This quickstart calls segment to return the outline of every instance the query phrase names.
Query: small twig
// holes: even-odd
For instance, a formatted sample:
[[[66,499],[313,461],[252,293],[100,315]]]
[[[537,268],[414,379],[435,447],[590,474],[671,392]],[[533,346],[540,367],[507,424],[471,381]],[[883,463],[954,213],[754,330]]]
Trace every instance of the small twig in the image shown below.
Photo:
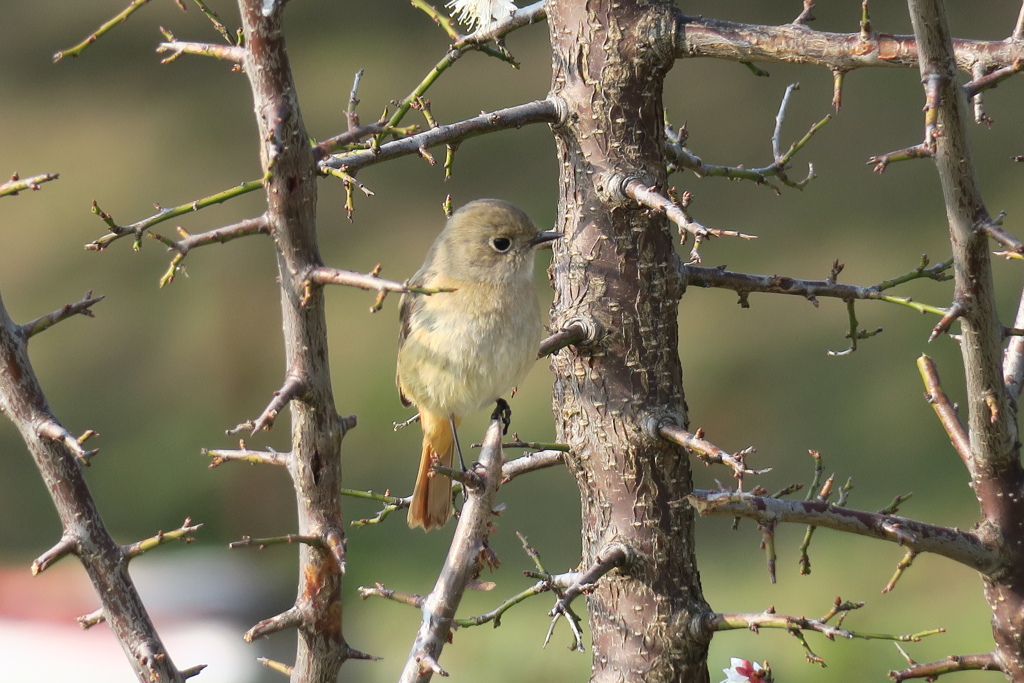
[[[996,87],[999,83],[1024,70],[1024,60],[1017,60],[1013,64],[996,69],[983,75],[975,76],[973,80],[965,84],[963,88],[966,94],[970,98],[976,97],[985,90]]]
[[[78,544],[76,539],[69,535],[65,534],[57,543],[34,560],[31,566],[31,572],[33,576],[37,575],[45,570],[51,565],[70,554],[76,554],[78,551]]]
[[[104,296],[92,297],[92,291],[88,291],[82,299],[77,302],[65,305],[59,309],[19,326],[21,334],[27,339],[48,329],[58,323],[72,316],[79,314],[89,317],[94,317],[91,307],[105,298]]]
[[[749,469],[745,462],[746,457],[757,451],[752,446],[733,454],[729,454],[719,447],[703,438],[703,431],[698,429],[697,433],[691,433],[672,423],[666,423],[659,427],[658,432],[660,436],[689,450],[706,465],[717,464],[723,464],[733,469],[733,476],[738,479],[741,487],[744,475],[751,474],[757,475],[771,472],[770,468],[758,470]]]
[[[819,632],[831,641],[837,637],[849,639],[881,639],[899,642],[917,642],[925,637],[945,632],[942,628],[928,630],[910,634],[891,634],[856,631],[831,625],[826,622],[844,608],[855,609],[863,603],[843,603],[837,600],[837,605],[822,619],[817,619],[777,614],[773,608],[759,613],[712,613],[709,618],[709,626],[712,630],[719,631],[746,629],[756,632],[763,628],[783,629],[796,637],[805,651],[808,661],[824,665],[824,660],[812,651],[803,635],[804,631]]]
[[[269,669],[285,675],[290,676],[294,668],[293,666],[264,657],[258,657],[256,661]]]
[[[55,63],[60,61],[66,57],[77,57],[87,48],[101,37],[119,24],[125,21],[136,11],[151,0],[132,0],[128,7],[100,26],[99,29],[85,38],[82,42],[66,50],[59,51],[52,56]]]
[[[886,593],[891,592],[894,588],[896,583],[901,577],[906,569],[910,567],[918,553],[912,550],[907,550],[905,556],[897,563],[897,567],[893,575],[881,592]]]
[[[930,74],[924,80],[926,103],[924,108],[925,114],[925,132],[923,142],[917,145],[893,152],[869,158],[867,164],[874,164],[874,171],[880,173],[884,172],[890,163],[919,158],[929,158],[934,156],[936,147],[935,139],[939,135],[938,122],[938,112],[941,102],[941,89],[944,78],[937,74]]]
[[[160,62],[165,64],[175,60],[184,54],[211,57],[231,62],[238,66],[244,61],[245,53],[245,47],[187,41],[171,40],[159,44],[156,49],[156,53],[171,53]]]
[[[756,239],[756,236],[734,231],[708,228],[693,220],[685,210],[693,196],[685,192],[681,201],[677,204],[657,191],[656,187],[647,185],[640,179],[632,178],[625,181],[622,187],[622,192],[642,205],[659,212],[664,212],[668,218],[678,226],[681,238],[685,243],[686,235],[694,235],[695,242],[690,254],[691,261],[700,264],[699,245],[707,237],[733,236],[748,240]]]
[[[774,520],[779,522],[806,524],[889,541],[920,552],[929,552],[946,557],[982,573],[994,572],[998,564],[998,551],[987,543],[975,532],[929,524],[891,515],[883,515],[842,507],[817,500],[807,501],[794,501],[730,491],[718,492],[696,490],[684,499],[702,515],[750,518],[759,522]]]
[[[941,319],[935,326],[929,335],[928,342],[932,342],[942,334],[947,333],[953,323],[967,312],[967,307],[963,302],[956,300],[944,312]]]
[[[813,13],[813,9],[815,5],[815,0],[803,0],[803,9],[796,19],[791,23],[795,25],[803,25],[810,21],[814,21],[816,18]]]
[[[583,572],[578,573],[574,581],[565,590],[562,596],[549,613],[548,615],[556,618],[560,615],[566,614],[571,603],[580,595],[592,589],[599,579],[613,570],[627,565],[630,561],[632,553],[629,548],[620,543],[612,543],[599,550],[591,566]]]
[[[168,269],[159,281],[161,288],[174,281],[178,273],[184,270],[182,263],[185,258],[192,249],[213,244],[224,244],[233,240],[252,235],[261,234],[270,235],[270,227],[266,216],[261,216],[196,234],[191,234],[179,226],[177,230],[182,239],[175,240],[153,232],[148,233],[150,237],[157,240],[168,247],[169,251],[177,252],[173,258]]]
[[[931,404],[951,441],[954,448],[967,468],[969,472],[973,472],[974,458],[968,433],[948,395],[943,390],[937,369],[933,360],[928,355],[922,355],[917,360],[917,365],[926,389],[925,399]]]
[[[82,629],[86,630],[107,620],[102,607],[88,614],[77,617],[76,620]]]
[[[323,538],[319,536],[292,534],[288,534],[283,536],[260,538],[253,538],[248,536],[244,536],[239,540],[228,543],[228,547],[232,549],[247,547],[254,547],[262,550],[268,546],[275,545],[302,543],[321,550],[325,549],[325,543]]]
[[[0,197],[7,196],[15,196],[20,192],[26,190],[31,190],[35,191],[41,189],[40,184],[58,179],[60,174],[54,173],[50,173],[38,175],[23,179],[15,172],[9,182],[0,183]]]
[[[288,466],[291,456],[291,452],[280,452],[272,450],[260,451],[247,449],[242,441],[238,450],[208,449],[202,449],[200,454],[211,458],[209,467],[214,468],[226,462],[246,462],[256,464],[264,464],[280,466]]]
[[[87,430],[81,437],[76,437],[54,420],[49,420],[40,424],[37,428],[37,433],[44,438],[63,443],[78,459],[83,466],[89,466],[91,458],[98,453],[98,449],[86,450],[81,446],[86,440],[97,434],[93,430]]]
[[[227,431],[228,436],[247,431],[254,435],[259,431],[271,429],[278,415],[284,407],[294,399],[302,396],[307,390],[306,378],[302,375],[289,373],[281,389],[275,392],[273,398],[256,421],[246,421]]]
[[[502,467],[502,485],[506,484],[521,475],[541,469],[552,467],[564,464],[566,456],[564,452],[556,450],[545,450],[529,454],[505,462]]]
[[[256,624],[242,636],[247,642],[251,643],[257,639],[264,637],[288,628],[297,628],[302,625],[302,615],[298,607],[294,606],[284,612]]]
[[[361,598],[366,599],[370,597],[380,597],[418,608],[422,608],[425,601],[426,597],[422,595],[392,590],[387,588],[381,583],[377,583],[372,587],[359,587],[358,591]]]
[[[88,250],[102,251],[113,242],[128,235],[135,235],[135,249],[141,248],[141,239],[147,230],[155,225],[182,215],[200,210],[263,188],[263,179],[243,183],[227,190],[171,208],[160,208],[156,214],[140,221],[124,226],[117,225],[110,215],[100,210],[95,201],[93,203],[93,212],[101,218],[107,226],[109,233],[84,246]]]
[[[950,655],[946,659],[924,664],[913,663],[906,669],[889,671],[888,676],[896,683],[917,678],[923,678],[927,680],[935,680],[941,675],[952,672],[973,670],[1002,671],[1003,669],[995,653],[986,653],[963,655]]]
[[[980,233],[987,235],[997,242],[1016,254],[1024,254],[1024,244],[1017,238],[1001,228],[1001,217],[994,220],[987,218],[980,223],[977,229]]]
[[[135,543],[122,546],[123,553],[129,559],[136,557],[160,545],[176,540],[180,540],[187,544],[195,541],[193,534],[204,525],[200,524],[192,524],[191,518],[186,518],[180,528],[166,532],[160,531],[154,536]]]
[[[592,341],[590,331],[586,325],[581,322],[573,322],[545,338],[541,341],[538,353],[538,358],[549,356],[566,347],[580,344],[586,341]]]

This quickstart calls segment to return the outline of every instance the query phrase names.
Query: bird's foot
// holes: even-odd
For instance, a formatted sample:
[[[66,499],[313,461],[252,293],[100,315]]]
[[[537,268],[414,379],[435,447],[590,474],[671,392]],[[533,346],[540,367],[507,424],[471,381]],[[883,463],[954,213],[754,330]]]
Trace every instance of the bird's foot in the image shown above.
[[[507,435],[507,433],[511,423],[511,418],[512,412],[510,407],[504,399],[498,398],[496,402],[496,406],[491,416],[491,420],[500,419],[503,425],[503,435]]]

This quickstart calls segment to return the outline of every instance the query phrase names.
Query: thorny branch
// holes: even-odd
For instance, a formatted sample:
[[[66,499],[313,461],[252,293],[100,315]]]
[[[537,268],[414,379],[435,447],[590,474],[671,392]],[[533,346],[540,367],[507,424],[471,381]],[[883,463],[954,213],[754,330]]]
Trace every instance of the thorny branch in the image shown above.
[[[838,637],[848,639],[882,639],[900,642],[916,642],[927,636],[945,632],[944,628],[933,629],[911,634],[890,634],[856,631],[828,624],[832,617],[863,607],[864,603],[845,602],[836,597],[834,607],[820,619],[777,614],[773,607],[761,613],[713,613],[707,616],[707,628],[714,631],[745,629],[757,632],[763,628],[783,629],[795,637],[802,645],[808,662],[825,666],[824,660],[812,651],[804,635],[805,631],[818,632],[831,641]]]

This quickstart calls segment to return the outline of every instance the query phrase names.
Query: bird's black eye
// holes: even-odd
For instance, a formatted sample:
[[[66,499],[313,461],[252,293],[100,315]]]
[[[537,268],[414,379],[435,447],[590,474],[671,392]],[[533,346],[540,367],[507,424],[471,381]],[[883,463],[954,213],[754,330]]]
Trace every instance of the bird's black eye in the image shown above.
[[[511,239],[504,237],[496,237],[491,240],[491,244],[493,248],[499,252],[506,252],[510,248],[511,244]]]

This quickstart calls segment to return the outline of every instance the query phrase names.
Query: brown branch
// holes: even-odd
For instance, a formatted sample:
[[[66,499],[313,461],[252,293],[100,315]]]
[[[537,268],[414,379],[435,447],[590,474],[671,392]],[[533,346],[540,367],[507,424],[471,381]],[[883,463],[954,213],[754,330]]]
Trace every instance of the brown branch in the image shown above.
[[[962,422],[956,409],[943,389],[934,361],[926,355],[921,355],[916,362],[925,385],[926,390],[925,399],[931,404],[947,433],[954,448],[970,472],[973,467],[973,459],[969,436]]]
[[[817,66],[844,73],[866,67],[913,68],[918,67],[917,44],[913,36],[871,33],[867,39],[860,33],[832,33],[812,30],[803,25],[788,24],[777,26],[752,25],[681,14],[677,18],[676,56],[680,58],[705,57],[744,62],[789,63]],[[1008,66],[1024,58],[1024,43],[1017,41],[958,40],[953,41],[956,64],[960,70],[970,74],[972,65],[978,62],[988,70]]]
[[[703,430],[698,429],[697,434],[691,433],[672,423],[666,423],[659,427],[658,432],[661,437],[686,448],[706,465],[717,464],[723,464],[733,469],[733,476],[739,480],[741,489],[744,475],[749,474],[758,475],[772,471],[769,469],[754,470],[747,467],[745,458],[757,451],[751,446],[737,453],[730,454],[703,438]]]
[[[182,270],[181,263],[192,249],[213,244],[224,244],[239,238],[257,234],[270,235],[270,226],[265,215],[245,220],[238,223],[195,234],[190,234],[179,226],[178,231],[182,239],[174,240],[159,234],[150,232],[149,236],[168,246],[168,250],[178,252],[173,258],[167,271],[160,281],[161,287],[173,282],[178,272]]]
[[[302,615],[298,607],[294,606],[284,612],[256,624],[242,636],[247,642],[251,643],[256,640],[288,628],[299,628],[302,624]]]
[[[546,99],[495,111],[455,123],[440,126],[418,134],[383,144],[379,148],[331,156],[319,163],[323,167],[345,170],[350,173],[365,167],[406,155],[419,154],[419,150],[446,144],[456,144],[472,137],[502,130],[515,129],[534,123],[557,123],[560,117],[560,104],[553,100]]]
[[[1005,671],[995,653],[986,653],[963,655],[950,655],[946,659],[924,664],[912,663],[907,669],[890,671],[888,675],[894,682],[899,683],[910,679],[923,678],[932,682],[943,674],[961,671],[975,670],[996,671]]]
[[[77,617],[76,620],[82,629],[86,630],[106,621],[106,617],[102,607],[88,614]]]
[[[95,317],[90,308],[105,298],[104,296],[93,297],[90,290],[83,298],[77,302],[65,305],[55,311],[24,324],[20,325],[20,333],[27,339],[48,329],[54,325],[74,315],[80,314],[90,317]]]
[[[501,485],[506,484],[521,475],[541,469],[557,466],[564,465],[566,455],[563,451],[551,450],[546,450],[528,454],[521,457],[506,461],[502,466],[502,474]]]
[[[576,650],[582,651],[583,647],[581,635],[575,624],[578,619],[570,610],[571,603],[579,596],[592,590],[600,578],[616,569],[627,566],[632,561],[633,551],[620,543],[613,543],[599,549],[591,566],[585,571],[574,573],[573,579],[549,613],[553,620],[548,632],[548,640],[559,617],[565,616],[573,628],[576,641]]]
[[[594,340],[596,336],[592,327],[581,321],[574,321],[558,331],[553,333],[541,341],[538,353],[538,359],[551,355],[564,348]]]
[[[7,196],[15,196],[20,192],[26,190],[40,190],[40,184],[58,179],[60,174],[54,173],[50,173],[38,175],[22,179],[18,173],[14,173],[9,182],[0,183],[0,197]]]
[[[834,606],[821,620],[799,616],[777,614],[773,607],[761,613],[712,613],[705,616],[706,628],[711,631],[722,631],[744,629],[756,632],[763,628],[771,628],[785,630],[798,639],[804,649],[807,661],[825,666],[824,660],[813,652],[803,634],[804,631],[818,632],[831,641],[838,637],[848,639],[882,639],[900,642],[918,642],[924,637],[945,632],[944,628],[931,629],[911,634],[891,634],[855,631],[826,623],[840,612],[846,612],[863,607],[864,603],[843,602],[837,597]]]
[[[37,572],[50,563],[74,550],[94,586],[112,631],[120,642],[134,673],[140,681],[160,679],[169,683],[181,683],[184,679],[168,655],[150,619],[128,572],[126,558],[107,530],[83,475],[83,457],[88,457],[80,442],[63,428],[50,410],[45,395],[29,360],[26,339],[21,327],[15,324],[0,300],[0,368],[0,410],[18,429],[47,487],[63,529],[61,542],[37,559],[34,568]]]
[[[243,47],[228,45],[172,40],[172,41],[160,43],[156,49],[156,53],[171,53],[160,62],[168,63],[178,58],[184,54],[188,54],[211,57],[235,63],[240,66],[244,59],[245,51]]]
[[[31,572],[33,576],[37,575],[45,570],[51,565],[70,554],[77,554],[78,550],[76,540],[72,537],[68,535],[64,535],[57,543],[33,561],[31,568]]]
[[[403,672],[399,680],[403,683],[428,681],[436,670],[428,664],[436,662],[451,632],[456,611],[467,585],[479,572],[480,553],[486,548],[494,500],[502,474],[502,455],[501,442],[503,425],[496,410],[490,422],[475,471],[484,481],[483,489],[470,491],[458,522],[449,552],[433,589],[426,598],[422,607],[423,619],[413,644]]]
[[[272,427],[282,409],[293,400],[302,397],[308,390],[308,383],[307,378],[299,374],[289,373],[280,389],[274,393],[273,398],[258,418],[254,421],[246,421],[227,431],[228,436],[247,431],[254,435],[261,430],[269,431]]]
[[[965,94],[969,97],[974,97],[984,91],[995,87],[1001,82],[1024,70],[1024,59],[1020,59],[1007,66],[996,69],[974,79],[963,86]]]
[[[695,240],[690,256],[692,262],[700,263],[699,247],[704,238],[730,236],[750,240],[757,237],[734,231],[708,228],[693,220],[686,211],[692,197],[686,192],[678,204],[658,192],[656,187],[646,185],[642,180],[635,178],[623,178],[621,182],[621,190],[623,194],[640,204],[656,211],[665,213],[668,218],[678,226],[679,232],[684,242],[688,234],[693,235]]]
[[[358,591],[361,598],[366,599],[370,597],[380,597],[400,603],[418,608],[422,608],[426,600],[426,596],[389,589],[381,583],[377,583],[372,587],[360,587]]]
[[[243,441],[241,449],[236,450],[202,449],[200,454],[211,458],[209,468],[214,468],[226,462],[237,461],[258,464],[266,464],[287,467],[291,458],[291,452],[279,452],[271,450],[261,451],[246,449]]]
[[[985,574],[997,571],[1001,566],[1000,554],[977,534],[953,528],[928,524],[892,515],[872,513],[843,507],[818,500],[804,501],[791,501],[739,492],[715,492],[696,490],[685,500],[702,515],[750,518],[759,522],[776,522],[806,524],[889,541],[922,552],[927,552],[943,556]]]

